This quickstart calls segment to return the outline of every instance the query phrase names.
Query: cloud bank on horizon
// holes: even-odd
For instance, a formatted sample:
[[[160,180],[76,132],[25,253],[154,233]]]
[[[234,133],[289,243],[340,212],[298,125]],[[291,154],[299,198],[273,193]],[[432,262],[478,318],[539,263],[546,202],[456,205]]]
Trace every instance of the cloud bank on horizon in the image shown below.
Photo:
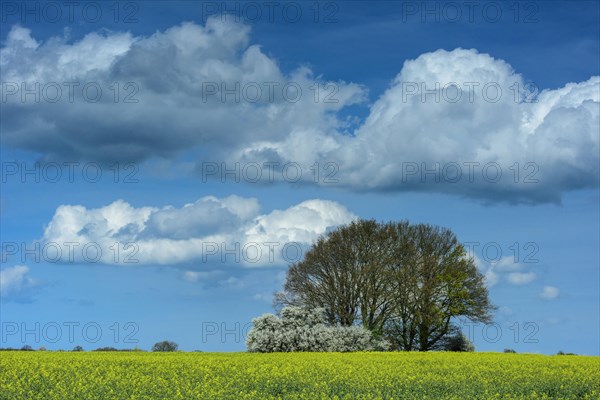
[[[386,92],[371,104],[369,114],[357,127],[354,119],[343,116],[343,108],[357,104],[366,106],[367,88],[359,84],[327,80],[303,65],[286,74],[275,59],[265,54],[258,45],[250,44],[250,28],[240,23],[209,18],[204,26],[186,22],[147,37],[118,32],[94,32],[72,43],[65,37],[55,37],[39,43],[28,29],[14,25],[1,49],[3,115],[1,124],[3,144],[39,153],[46,160],[77,160],[139,162],[156,159],[176,160],[184,153],[194,152],[198,171],[205,161],[221,160],[230,163],[300,165],[303,182],[330,185],[325,179],[314,181],[309,169],[315,165],[335,165],[335,185],[357,191],[419,191],[445,193],[491,202],[530,203],[558,202],[566,191],[599,188],[600,76],[594,76],[583,82],[573,82],[556,89],[538,90],[506,62],[473,49],[437,50],[406,61]],[[36,93],[26,95],[21,85]]]

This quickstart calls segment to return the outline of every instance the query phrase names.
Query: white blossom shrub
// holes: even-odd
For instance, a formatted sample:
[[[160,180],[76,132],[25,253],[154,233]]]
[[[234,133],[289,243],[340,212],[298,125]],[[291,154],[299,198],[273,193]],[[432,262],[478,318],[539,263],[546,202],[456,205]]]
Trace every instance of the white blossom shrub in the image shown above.
[[[383,340],[376,340],[370,331],[362,327],[355,326],[349,327],[332,326],[327,324],[323,308],[310,310],[298,307],[286,307],[280,312],[281,318],[271,314],[266,314],[253,320],[253,327],[249,332],[246,339],[247,350],[251,352],[341,352],[364,351],[382,351],[390,349],[389,343]]]

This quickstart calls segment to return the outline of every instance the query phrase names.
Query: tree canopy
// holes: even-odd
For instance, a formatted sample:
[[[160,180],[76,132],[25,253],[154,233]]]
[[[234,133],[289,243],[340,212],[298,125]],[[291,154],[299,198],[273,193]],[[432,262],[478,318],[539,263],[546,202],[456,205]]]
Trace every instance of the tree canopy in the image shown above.
[[[174,352],[178,350],[178,344],[174,342],[170,341],[162,341],[154,344],[152,348],[153,353],[154,352]]]
[[[477,269],[472,258],[468,258],[464,247],[450,229],[424,224],[411,224],[407,221],[382,223],[371,220],[358,220],[337,229],[320,238],[309,250],[301,261],[291,265],[287,273],[283,291],[276,294],[275,303],[281,306],[290,305],[312,308],[323,308],[329,323],[344,326],[361,325],[371,331],[376,337],[385,336],[397,349],[428,351],[439,347],[444,337],[453,331],[452,318],[463,317],[478,322],[490,322],[494,308],[489,299],[483,276]]]

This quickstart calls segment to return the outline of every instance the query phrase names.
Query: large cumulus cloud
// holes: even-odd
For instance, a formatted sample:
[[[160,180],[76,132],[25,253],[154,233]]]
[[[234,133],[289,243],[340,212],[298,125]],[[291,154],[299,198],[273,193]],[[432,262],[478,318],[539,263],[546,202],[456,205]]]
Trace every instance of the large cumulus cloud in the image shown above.
[[[339,225],[351,222],[357,217],[338,203],[324,200],[308,200],[283,210],[275,210],[267,214],[261,214],[257,199],[234,196],[223,198],[208,196],[178,208],[172,206],[160,207],[134,207],[121,199],[103,207],[92,209],[77,205],[65,205],[58,207],[52,219],[47,225],[42,239],[38,242],[41,254],[48,261],[67,263],[95,263],[128,265],[181,265],[190,267],[237,265],[249,267],[280,266],[300,259],[304,250],[320,236]]]
[[[204,27],[188,22],[148,37],[115,32],[92,33],[71,44],[64,38],[53,38],[41,44],[28,29],[13,27],[1,49],[2,81],[32,85],[36,82],[97,82],[104,90],[102,99],[95,103],[76,98],[72,104],[64,96],[58,103],[23,101],[18,93],[5,95],[16,87],[3,87],[2,142],[11,146],[35,150],[47,158],[136,161],[159,157],[174,159],[185,151],[193,151],[199,164],[206,161],[298,163],[303,169],[303,181],[330,186],[331,180],[314,178],[314,164],[336,174],[334,184],[353,190],[382,190],[442,192],[490,201],[505,200],[511,202],[558,202],[565,191],[598,187],[600,77],[539,91],[505,61],[473,49],[437,50],[406,61],[386,92],[371,104],[369,116],[354,130],[339,110],[366,99],[366,89],[359,84],[325,80],[304,66],[286,74],[257,44],[251,44],[249,27],[236,23],[209,19]],[[238,102],[232,94],[215,93],[214,82],[230,90],[238,83],[248,89]],[[280,90],[292,81],[304,94],[294,103]],[[336,90],[332,102],[326,100],[325,84]],[[118,103],[109,87],[116,81],[120,86]],[[263,93],[258,101],[249,101],[258,85]],[[136,88],[135,103],[124,103],[125,97]],[[321,85],[320,95],[315,100],[314,84]]]
[[[406,62],[391,86],[372,106],[369,116],[352,137],[307,133],[308,140],[292,135],[280,141],[259,142],[247,147],[240,153],[250,159],[264,153],[263,159],[272,158],[275,152],[282,162],[291,161],[297,152],[317,156],[304,160],[308,166],[313,162],[333,162],[339,167],[338,184],[361,190],[378,190],[436,191],[480,198],[489,201],[501,199],[516,202],[559,201],[561,194],[569,189],[598,188],[600,76],[581,83],[570,83],[559,89],[536,92],[535,86],[527,82],[505,62],[473,50],[457,49],[453,51],[439,50]]]
[[[29,29],[14,25],[1,49],[3,111],[2,120],[3,142],[12,146],[34,150],[51,159],[110,161],[141,161],[155,156],[170,157],[194,147],[206,150],[210,148],[224,149],[261,138],[272,139],[284,137],[295,129],[318,127],[327,131],[339,128],[343,125],[333,113],[342,107],[359,101],[365,96],[360,85],[336,82],[336,102],[315,101],[311,86],[318,82],[324,85],[328,83],[314,77],[312,71],[302,66],[285,75],[273,59],[264,54],[259,45],[249,45],[249,27],[211,17],[203,27],[192,23],[184,23],[148,37],[136,37],[128,33],[108,32],[91,33],[71,44],[66,37],[54,37],[43,43],[36,41]],[[31,89],[39,96],[24,94]]]

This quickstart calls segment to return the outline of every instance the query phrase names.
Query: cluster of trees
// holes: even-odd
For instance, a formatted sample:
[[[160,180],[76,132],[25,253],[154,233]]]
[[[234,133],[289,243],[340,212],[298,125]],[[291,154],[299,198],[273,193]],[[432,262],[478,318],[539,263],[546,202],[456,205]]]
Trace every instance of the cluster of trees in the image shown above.
[[[27,345],[25,345],[19,349],[15,348],[0,348],[0,351],[34,351],[34,350],[31,346]],[[40,350],[42,350],[41,348]]]
[[[426,224],[411,224],[407,221],[382,223],[371,220],[358,220],[333,231],[322,237],[311,247],[302,260],[289,266],[283,290],[275,295],[275,305],[280,310],[290,306],[312,310],[323,309],[326,321],[330,326],[347,327],[360,326],[369,331],[376,340],[388,340],[392,349],[409,351],[416,350],[423,351],[454,348],[470,348],[465,342],[465,338],[453,323],[458,316],[476,322],[487,323],[491,321],[494,308],[489,299],[483,276],[477,269],[472,258],[468,257],[464,247],[450,230]],[[278,324],[272,317],[263,317],[258,324]]]
[[[106,351],[119,352],[141,352],[146,351],[137,347],[136,347],[132,349],[118,349],[113,347],[107,346],[109,347],[102,347],[92,350],[93,351],[108,352]],[[84,349],[80,346],[76,346],[72,351],[76,352],[79,351],[84,351]]]
[[[173,352],[178,351],[178,344],[174,342],[170,341],[162,341],[154,344],[152,348],[152,352]],[[136,352],[140,352],[145,351],[137,347],[130,349],[119,349],[112,347],[100,347],[93,350],[92,351]],[[0,351],[35,351],[30,345],[24,345],[21,349],[7,348],[0,348]],[[77,345],[70,351],[75,352],[80,352],[85,351],[83,347],[79,345]],[[40,347],[38,351],[46,351],[46,347]],[[65,351],[63,350],[56,350],[59,351]]]

